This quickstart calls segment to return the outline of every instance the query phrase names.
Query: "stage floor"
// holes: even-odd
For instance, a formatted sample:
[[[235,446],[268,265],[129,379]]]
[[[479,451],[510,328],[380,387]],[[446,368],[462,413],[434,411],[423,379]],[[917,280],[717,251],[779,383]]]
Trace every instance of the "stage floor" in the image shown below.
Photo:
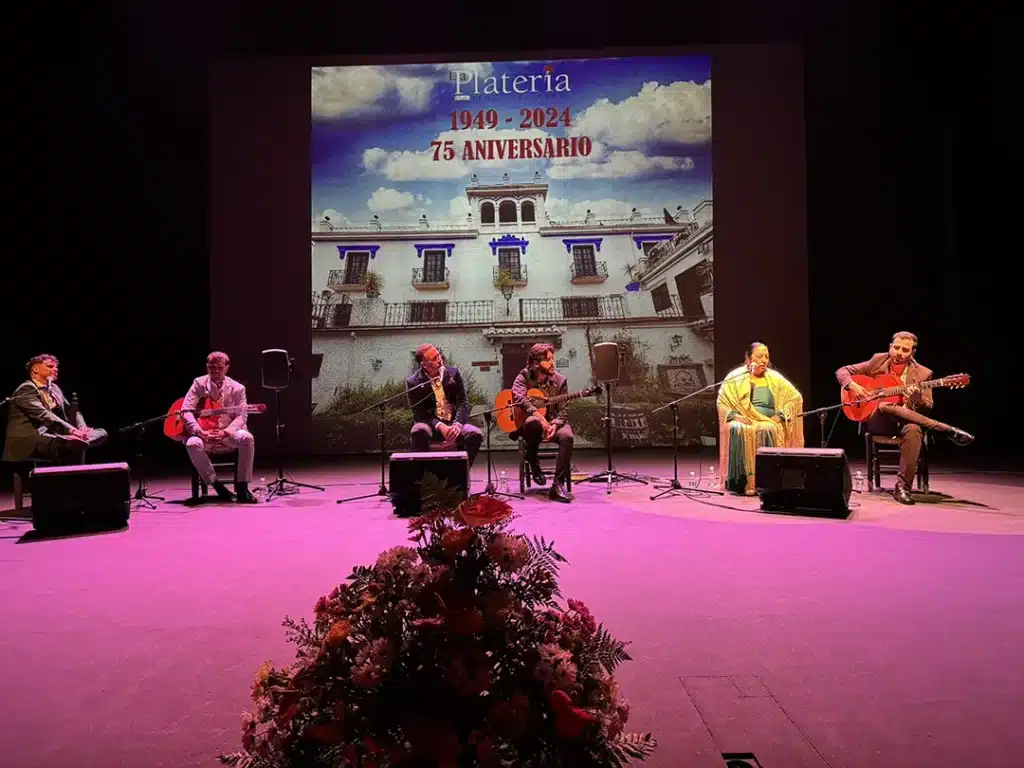
[[[905,508],[887,495],[853,494],[848,520],[762,514],[757,498],[677,495],[651,502],[652,485],[577,483],[573,505],[553,503],[542,494],[511,502],[519,514],[515,529],[552,540],[569,561],[562,574],[563,594],[584,600],[615,636],[633,642],[619,678],[632,706],[629,730],[653,731],[662,743],[648,766],[723,766],[722,752],[752,752],[765,768],[784,766],[1010,766],[1024,750],[1018,712],[1024,711],[1024,474],[939,469],[932,471],[931,488],[950,498]],[[280,622],[285,616],[310,617],[314,603],[359,564],[372,563],[379,551],[405,542],[407,522],[394,516],[388,503],[374,497],[338,505],[335,500],[377,492],[380,471],[374,460],[338,461],[288,472],[296,480],[325,486],[252,506],[221,504],[185,507],[189,484],[184,474],[150,480],[150,491],[168,497],[154,509],[137,508],[126,531],[39,540],[28,522],[5,517],[0,535],[2,673],[7,704],[2,721],[4,766],[214,766],[217,752],[237,750],[251,682],[263,660],[292,661]],[[623,452],[615,457],[616,470],[670,479],[671,456]],[[578,453],[574,464],[580,473],[597,473],[607,466],[603,453]],[[681,458],[681,482],[707,471],[707,459]],[[516,492],[515,456],[495,453],[495,462]],[[483,490],[487,472],[482,458],[473,472],[473,492]],[[256,474],[271,481],[276,471],[269,466]],[[11,509],[10,496],[0,496],[0,509]]]

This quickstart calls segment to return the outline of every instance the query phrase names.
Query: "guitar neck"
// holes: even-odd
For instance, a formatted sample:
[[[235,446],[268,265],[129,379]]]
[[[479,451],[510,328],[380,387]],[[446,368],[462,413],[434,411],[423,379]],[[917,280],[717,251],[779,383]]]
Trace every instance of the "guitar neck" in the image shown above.
[[[947,386],[948,382],[947,379],[938,379],[936,380],[930,380],[922,382],[918,382],[913,385],[922,390],[931,389],[937,387]],[[905,385],[898,387],[892,387],[881,390],[882,396],[891,396],[904,394],[910,385]]]
[[[555,396],[542,401],[547,404],[558,404],[589,395],[588,391],[584,390],[578,392]]]

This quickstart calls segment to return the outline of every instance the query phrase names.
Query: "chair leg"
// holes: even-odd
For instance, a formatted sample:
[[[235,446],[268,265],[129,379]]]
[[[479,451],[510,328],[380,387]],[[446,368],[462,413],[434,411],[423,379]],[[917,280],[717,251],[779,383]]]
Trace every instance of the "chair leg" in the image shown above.
[[[917,482],[919,490],[923,493],[929,494],[929,472],[928,449],[928,435],[926,434],[923,441],[922,450],[918,463]]]
[[[24,493],[23,480],[20,472],[15,470],[13,481],[14,508],[16,513],[21,514],[24,509]]]
[[[518,465],[519,471],[519,490],[520,494],[525,494],[530,484],[530,479],[526,465],[524,443],[521,439],[518,441],[519,457]]]
[[[867,490],[871,491],[875,490],[876,482],[873,469],[873,444],[870,435],[865,435],[865,455],[867,482]]]

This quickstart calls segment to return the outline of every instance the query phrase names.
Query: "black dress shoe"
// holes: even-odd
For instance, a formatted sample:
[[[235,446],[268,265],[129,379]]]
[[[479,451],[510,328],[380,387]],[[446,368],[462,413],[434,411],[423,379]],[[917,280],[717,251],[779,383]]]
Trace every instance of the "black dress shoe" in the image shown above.
[[[913,505],[915,502],[908,487],[900,481],[896,486],[893,492],[893,496],[899,503],[907,505]]]
[[[213,489],[216,493],[218,500],[231,501],[235,500],[235,495],[220,481],[215,481],[212,485]]]
[[[974,440],[974,436],[963,430],[953,427],[949,433],[949,439],[955,444],[959,446],[965,446],[969,444]]]
[[[539,464],[540,463],[532,462],[529,467],[530,474],[534,484],[538,486],[542,486],[546,485],[546,478]]]
[[[566,492],[562,483],[556,480],[553,484],[549,492],[549,499],[563,503],[571,503],[572,499]]]
[[[253,504],[257,504],[258,500],[250,491],[247,483],[240,483],[242,482],[236,484],[236,490],[237,496],[236,503]]]

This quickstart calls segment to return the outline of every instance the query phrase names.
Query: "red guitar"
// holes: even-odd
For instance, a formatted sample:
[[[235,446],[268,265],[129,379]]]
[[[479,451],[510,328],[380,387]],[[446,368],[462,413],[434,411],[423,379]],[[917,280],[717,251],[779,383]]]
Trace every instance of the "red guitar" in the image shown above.
[[[217,429],[220,414],[230,414],[237,415],[241,410],[240,406],[222,407],[208,397],[203,397],[199,401],[194,412],[199,426],[205,430]],[[173,403],[164,422],[164,434],[171,439],[182,442],[188,439],[189,435],[181,411],[185,400],[184,396]],[[263,404],[249,404],[245,406],[246,414],[261,413],[265,412],[267,406]]]
[[[917,382],[913,385],[904,385],[898,377],[888,374],[873,377],[858,375],[853,376],[852,380],[871,392],[872,400],[856,403],[859,398],[845,388],[841,390],[844,414],[854,422],[866,422],[877,409],[880,404],[887,402],[897,404],[901,402],[909,386],[916,386],[922,390],[940,387],[957,388],[966,387],[970,381],[970,374],[957,374],[938,379]]]

